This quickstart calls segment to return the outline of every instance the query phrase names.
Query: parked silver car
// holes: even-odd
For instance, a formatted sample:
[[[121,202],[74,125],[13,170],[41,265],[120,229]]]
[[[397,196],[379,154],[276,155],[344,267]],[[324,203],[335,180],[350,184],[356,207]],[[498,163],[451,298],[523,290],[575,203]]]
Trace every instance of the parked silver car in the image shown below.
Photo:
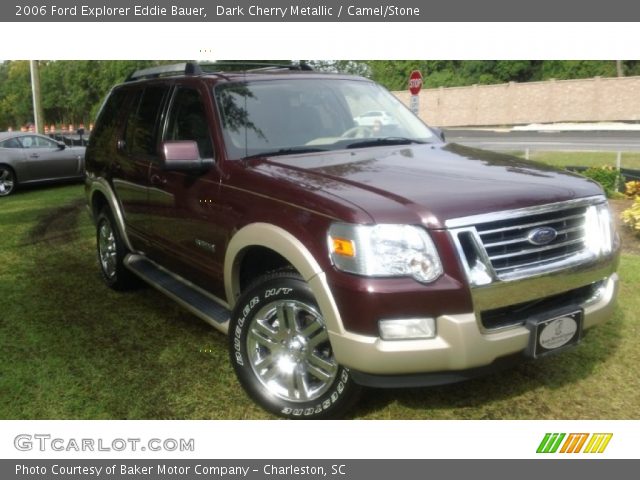
[[[5,196],[11,194],[18,184],[23,184],[80,178],[84,177],[84,165],[85,147],[69,147],[48,137],[32,133],[10,132],[0,132],[0,196]]]

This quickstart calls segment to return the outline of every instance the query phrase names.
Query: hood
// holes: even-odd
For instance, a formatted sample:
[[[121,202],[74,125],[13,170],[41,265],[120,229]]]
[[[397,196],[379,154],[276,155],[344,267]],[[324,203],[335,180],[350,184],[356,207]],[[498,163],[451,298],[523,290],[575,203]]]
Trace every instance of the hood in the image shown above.
[[[305,189],[322,191],[341,198],[365,211],[377,223],[421,223],[432,228],[443,228],[445,221],[453,218],[538,205],[602,194],[598,185],[577,175],[551,167],[502,154],[470,148],[455,144],[438,144],[383,147],[272,157],[254,164],[256,168],[270,175],[285,176]]]

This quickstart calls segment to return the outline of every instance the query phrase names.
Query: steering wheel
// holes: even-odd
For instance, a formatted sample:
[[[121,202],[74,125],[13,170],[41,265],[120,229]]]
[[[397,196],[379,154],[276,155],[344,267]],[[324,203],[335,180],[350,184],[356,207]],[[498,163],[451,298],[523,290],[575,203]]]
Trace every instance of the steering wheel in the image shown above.
[[[374,133],[372,128],[367,126],[356,126],[349,129],[342,133],[341,138],[369,138],[373,137],[373,133]]]

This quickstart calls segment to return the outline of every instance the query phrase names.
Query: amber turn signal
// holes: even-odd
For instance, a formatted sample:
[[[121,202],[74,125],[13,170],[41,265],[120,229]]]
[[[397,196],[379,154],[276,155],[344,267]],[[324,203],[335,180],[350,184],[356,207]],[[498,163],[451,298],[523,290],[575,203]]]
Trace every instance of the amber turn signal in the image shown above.
[[[353,241],[351,240],[340,238],[332,238],[332,245],[333,253],[344,256],[351,257],[355,257],[355,247]]]

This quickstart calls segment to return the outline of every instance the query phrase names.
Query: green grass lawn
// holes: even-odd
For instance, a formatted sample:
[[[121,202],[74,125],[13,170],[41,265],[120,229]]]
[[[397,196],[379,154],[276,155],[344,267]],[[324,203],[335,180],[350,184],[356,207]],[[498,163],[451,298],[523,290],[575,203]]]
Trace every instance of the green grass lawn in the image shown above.
[[[225,419],[270,418],[245,395],[235,378],[227,356],[225,337],[150,287],[127,293],[116,293],[102,285],[94,249],[94,229],[84,207],[82,185],[23,190],[0,201],[0,419]],[[618,310],[608,323],[590,331],[580,346],[563,354],[465,383],[434,388],[395,390],[367,390],[351,417],[370,419],[640,419],[640,384],[636,370],[640,364],[640,324],[637,313],[640,309],[640,255],[625,254],[620,267],[622,282]]]
[[[596,167],[605,165],[616,166],[617,156],[617,152],[575,152],[535,151],[531,150],[529,157],[530,160],[537,161],[560,167],[573,166],[577,166]],[[621,168],[640,169],[640,152],[621,152]],[[510,152],[518,156],[525,159],[525,153],[521,151],[516,152]]]

